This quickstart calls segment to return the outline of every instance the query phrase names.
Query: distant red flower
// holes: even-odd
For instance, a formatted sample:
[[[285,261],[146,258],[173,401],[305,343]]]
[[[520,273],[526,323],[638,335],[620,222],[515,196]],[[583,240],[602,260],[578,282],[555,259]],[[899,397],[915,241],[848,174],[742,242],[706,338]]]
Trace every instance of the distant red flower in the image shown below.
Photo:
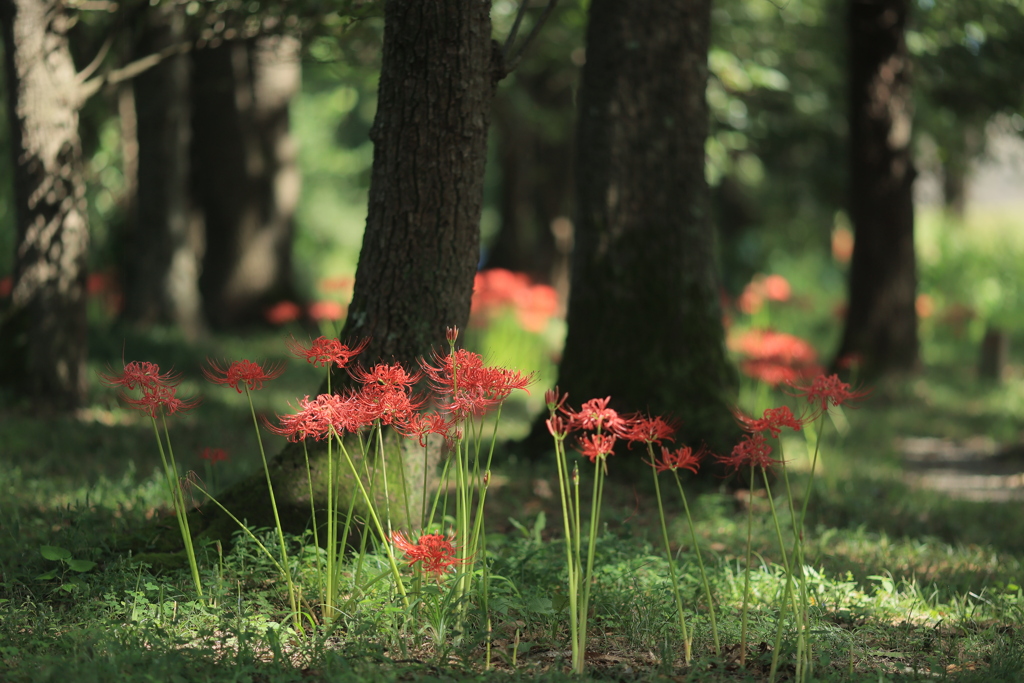
[[[782,276],[777,274],[773,274],[765,277],[763,281],[763,287],[767,298],[771,301],[784,302],[788,301],[791,295],[791,287],[788,281]]]
[[[806,397],[807,401],[812,404],[818,403],[822,412],[826,411],[830,405],[835,406],[840,406],[850,402],[859,400],[869,394],[869,390],[851,391],[850,385],[840,380],[839,375],[833,374],[831,375],[820,375],[808,386],[793,386],[796,391],[794,395]]]
[[[299,358],[304,358],[315,367],[324,367],[332,363],[340,369],[346,367],[351,359],[363,351],[370,340],[365,338],[353,347],[342,344],[339,339],[322,337],[311,341],[310,346],[304,346],[294,339],[290,339],[287,343],[288,348]]]
[[[421,561],[425,572],[434,574],[438,580],[444,573],[465,562],[456,555],[457,550],[453,543],[455,539],[454,533],[444,534],[422,534],[416,543],[411,542],[405,535],[397,531],[392,533],[391,539],[394,546],[405,553],[407,559],[411,565]]]
[[[575,412],[568,410],[564,411],[570,420],[572,428],[604,432],[620,433],[626,426],[625,420],[613,409],[607,407],[611,399],[611,396],[600,399],[594,398],[584,403],[579,410]]]
[[[0,298],[5,298],[9,296],[13,288],[13,280],[11,276],[6,276],[0,280]]]
[[[205,447],[200,454],[201,459],[206,460],[213,463],[231,460],[225,449],[221,448]]]
[[[206,359],[211,368],[203,368],[203,373],[207,380],[213,383],[225,385],[235,389],[238,393],[242,393],[242,385],[253,391],[262,389],[263,382],[272,380],[280,376],[284,369],[283,365],[271,365],[265,369],[259,364],[246,359],[235,361],[225,368],[220,366],[216,361]]]
[[[702,447],[695,452],[690,446],[683,446],[671,451],[667,447],[661,446],[661,457],[651,463],[659,473],[671,470],[687,469],[693,473],[697,474],[701,462],[707,453],[706,448]]]
[[[755,419],[737,410],[733,413],[743,429],[748,432],[752,433],[768,431],[775,439],[780,435],[782,428],[788,427],[799,432],[805,421],[794,416],[789,406],[782,406],[778,408],[770,408],[765,410],[761,419]]]
[[[280,325],[297,320],[302,316],[302,308],[296,303],[289,301],[281,301],[264,310],[264,316],[267,321],[274,325]]]
[[[622,438],[629,441],[659,444],[663,440],[671,440],[676,430],[675,426],[661,417],[639,416],[627,421],[625,426],[621,433]]]
[[[613,453],[615,444],[617,440],[615,434],[605,433],[597,433],[581,436],[579,440],[580,451],[583,456],[589,459],[591,463],[595,463],[599,460],[604,460]]]
[[[337,302],[326,300],[315,302],[309,305],[307,312],[310,317],[315,320],[338,320],[344,317],[346,309],[343,305]]]
[[[817,362],[817,353],[808,342],[793,335],[777,332],[773,330],[758,330],[754,329],[730,339],[730,348],[746,357],[740,363],[741,370],[747,375],[772,386],[810,378],[820,373],[821,369]]]
[[[728,456],[716,456],[717,461],[735,470],[748,467],[760,467],[764,469],[769,469],[774,465],[783,462],[771,458],[772,448],[767,443],[763,433],[754,433],[749,435],[732,449],[732,453]]]

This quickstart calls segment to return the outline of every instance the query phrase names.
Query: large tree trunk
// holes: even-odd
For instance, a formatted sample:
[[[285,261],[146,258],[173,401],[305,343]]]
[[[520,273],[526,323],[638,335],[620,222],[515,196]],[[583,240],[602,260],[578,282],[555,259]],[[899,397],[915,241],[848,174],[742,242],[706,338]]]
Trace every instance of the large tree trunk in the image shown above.
[[[56,0],[4,0],[0,5],[5,57],[11,151],[14,165],[17,236],[12,294],[0,322],[0,379],[39,404],[58,409],[75,407],[83,401],[86,391],[86,263],[89,240],[82,174],[81,148],[78,128],[80,101],[79,85],[66,34],[70,20]]]
[[[200,284],[209,322],[221,328],[261,322],[264,309],[273,302],[295,298],[291,262],[293,218],[300,191],[296,147],[290,135],[288,105],[300,86],[299,42],[294,37],[268,36],[250,41],[227,42],[218,47],[194,53],[193,142],[193,189],[205,230],[206,248]]]
[[[191,213],[189,141],[191,136],[190,77],[191,61],[187,55],[177,54],[137,77],[133,82],[138,146],[138,175],[136,207],[125,264],[125,319],[141,325],[174,324],[190,338],[196,338],[203,329],[201,300],[198,286],[203,236],[193,229]],[[134,58],[157,52],[184,39],[185,19],[183,7],[161,6],[147,12],[143,29],[135,50]]]
[[[715,237],[709,218],[709,193],[704,174],[704,145],[708,127],[705,97],[710,3],[706,0],[684,3],[593,0],[587,34],[587,56],[580,95],[576,166],[578,210],[567,338],[558,381],[573,403],[610,395],[618,409],[673,416],[682,420],[682,439],[698,446],[702,440],[722,452],[732,447],[736,429],[730,409],[736,380],[726,357],[720,307]]]
[[[495,81],[500,72],[493,69],[488,1],[440,0],[424,3],[389,0],[385,8],[385,31],[377,113],[371,133],[375,146],[366,229],[356,274],[353,302],[341,338],[351,340],[369,338],[369,344],[357,360],[365,366],[383,360],[415,368],[417,359],[445,344],[445,327],[466,325],[479,249],[479,231],[489,115]],[[271,468],[278,504],[291,527],[302,529],[309,516],[303,446],[290,446],[275,461]],[[225,506],[252,524],[272,524],[261,474],[225,495]],[[324,500],[325,451],[311,452],[318,500]],[[408,482],[421,482],[425,472],[415,470],[423,460],[422,450],[408,461]],[[230,532],[232,523],[220,518],[211,533]],[[206,522],[216,513],[208,511]]]
[[[844,359],[856,356],[865,373],[873,375],[914,369],[918,361],[918,341],[915,305],[916,274],[913,238],[914,219],[912,188],[915,173],[910,150],[912,119],[909,76],[910,66],[904,35],[910,2],[906,0],[850,0],[848,20],[849,56],[850,183],[849,210],[855,233],[855,244],[850,268],[849,303],[844,336],[836,358],[836,366],[844,366]]]

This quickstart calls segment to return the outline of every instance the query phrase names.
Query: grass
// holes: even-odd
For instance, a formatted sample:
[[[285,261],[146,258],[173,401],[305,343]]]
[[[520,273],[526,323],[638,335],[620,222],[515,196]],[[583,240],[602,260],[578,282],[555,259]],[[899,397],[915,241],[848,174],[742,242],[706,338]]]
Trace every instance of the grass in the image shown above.
[[[414,620],[390,599],[384,554],[373,547],[342,566],[342,617],[328,627],[318,623],[313,609],[299,634],[292,629],[286,588],[255,542],[239,533],[230,548],[209,543],[196,549],[212,602],[197,602],[186,568],[148,566],[117,550],[119,537],[171,524],[149,423],[119,406],[114,392],[97,386],[91,406],[72,416],[37,415],[7,400],[0,414],[0,591],[0,679],[5,681],[106,680],[267,681],[568,680],[567,593],[555,464],[529,462],[511,441],[504,444],[488,496],[486,562],[490,584],[486,612],[478,595],[468,607],[465,632],[453,635],[451,619],[434,606],[444,596],[427,585],[413,595]],[[898,437],[962,440],[982,433],[1001,443],[1017,443],[1024,420],[1024,359],[1016,356],[1003,385],[979,385],[967,363],[933,364],[913,380],[879,386],[861,409],[845,413],[853,429],[841,440],[830,430],[811,501],[805,542],[816,680],[1019,680],[1024,670],[1024,648],[1018,634],[1024,619],[1024,522],[1019,502],[974,502],[911,486],[904,480]],[[693,489],[690,501],[716,601],[725,653],[714,656],[705,600],[680,505],[669,511],[671,537],[694,638],[694,665],[685,668],[650,483],[616,480],[613,457],[598,544],[586,677],[596,680],[767,681],[783,574],[766,498],[712,482]],[[189,414],[173,428],[178,457],[220,489],[259,467],[250,415],[227,392],[209,391],[201,410]],[[217,338],[191,348],[171,336],[125,336],[119,330],[91,350],[96,372],[127,358],[148,358],[185,373],[184,391],[201,389],[199,366],[205,357],[285,359],[281,335],[239,339]],[[473,341],[499,363],[551,366],[542,342],[504,330]],[[317,372],[293,362],[283,377],[255,396],[264,414],[282,413],[319,383]],[[747,509],[755,511],[750,652],[745,670],[737,666]],[[308,535],[287,537],[297,583],[314,595],[316,548]],[[504,410],[502,439],[523,435],[539,407],[536,389],[531,399]],[[797,492],[808,484],[805,448],[800,437],[782,443]],[[207,473],[197,455],[204,446],[229,447],[232,459]],[[790,677],[791,633],[783,641],[781,678]],[[274,553],[276,535],[265,529],[255,534]]]

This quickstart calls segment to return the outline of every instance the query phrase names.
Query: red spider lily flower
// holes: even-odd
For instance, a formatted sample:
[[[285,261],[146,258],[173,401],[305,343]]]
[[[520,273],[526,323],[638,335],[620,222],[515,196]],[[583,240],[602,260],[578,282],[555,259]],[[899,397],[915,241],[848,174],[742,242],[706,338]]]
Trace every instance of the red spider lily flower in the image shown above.
[[[307,312],[310,318],[317,321],[332,320],[338,320],[344,317],[346,310],[345,306],[335,301],[324,300],[315,302],[309,305]]]
[[[547,427],[552,436],[560,440],[564,439],[570,431],[568,421],[563,417],[559,415],[553,415],[545,421]]]
[[[744,431],[752,433],[768,431],[773,438],[778,438],[783,428],[788,427],[798,432],[805,423],[804,419],[794,417],[789,406],[782,406],[778,408],[770,408],[765,410],[761,419],[756,419],[746,415],[738,410],[733,410],[734,414]]]
[[[311,342],[307,348],[294,339],[290,339],[287,344],[292,353],[300,358],[304,358],[315,367],[323,367],[333,364],[340,368],[346,367],[351,358],[361,353],[369,342],[369,339],[364,339],[352,347],[341,343],[338,339],[321,336]]]
[[[415,412],[402,427],[402,432],[405,436],[418,438],[418,442],[421,447],[426,447],[426,440],[429,434],[434,434],[442,436],[450,447],[461,435],[454,429],[455,423],[439,413],[424,414]]]
[[[299,319],[302,314],[302,310],[298,304],[290,301],[281,301],[264,310],[264,318],[270,323],[274,325],[282,325]]]
[[[121,387],[132,390],[138,388],[146,389],[161,386],[176,386],[181,380],[180,374],[171,372],[161,373],[157,363],[133,361],[124,365],[123,371],[120,375],[100,373],[101,381],[108,386],[115,387]]]
[[[348,431],[356,431],[361,425],[358,420],[360,413],[353,408],[352,399],[333,394],[321,394],[311,401],[307,395],[300,401],[299,410],[292,415],[278,416],[279,426],[275,426],[264,420],[265,425],[271,432],[285,437],[292,442],[297,442],[311,437],[318,441]]]
[[[421,562],[424,571],[435,574],[438,581],[444,573],[466,561],[456,556],[456,547],[452,544],[455,538],[454,533],[444,534],[422,534],[415,544],[400,532],[393,532],[391,539],[394,546],[405,553],[410,565]]]
[[[448,399],[444,410],[458,416],[481,415],[491,408],[500,404],[516,389],[526,390],[534,378],[532,374],[525,375],[505,368],[484,366],[481,355],[462,349],[447,354],[433,353],[436,366],[421,360],[421,367],[437,394]]]
[[[242,384],[250,391],[262,389],[263,382],[278,378],[283,372],[284,368],[281,364],[269,366],[265,369],[259,364],[246,359],[232,362],[227,368],[223,368],[215,361],[207,359],[210,369],[203,368],[203,373],[207,380],[213,383],[225,385],[235,389],[238,393],[242,393]]]
[[[705,446],[695,451],[690,446],[683,446],[672,451],[662,445],[661,449],[662,453],[660,458],[651,463],[658,473],[666,471],[675,471],[681,469],[686,469],[697,475],[702,460],[708,452]]]
[[[205,447],[200,454],[201,459],[206,460],[212,463],[225,461],[229,461],[230,457],[224,448],[219,448]]]
[[[376,391],[409,390],[420,378],[420,373],[409,374],[400,363],[390,364],[379,363],[368,370],[358,367],[351,369],[349,374],[366,388]]]
[[[573,428],[583,429],[602,432],[610,432],[618,434],[626,425],[625,420],[613,409],[607,407],[611,396],[600,399],[592,399],[584,403],[578,412],[564,411],[569,418]]]
[[[354,410],[358,412],[357,422],[361,425],[369,425],[379,420],[381,424],[393,426],[401,431],[407,430],[409,421],[416,415],[416,411],[422,406],[423,401],[415,399],[405,390],[392,388],[382,389],[371,383],[365,386],[359,391],[351,396]]]
[[[776,274],[772,274],[764,278],[763,285],[765,294],[770,301],[784,302],[788,301],[791,295],[791,287],[789,283],[783,276]]]
[[[860,400],[869,394],[870,390],[851,391],[850,384],[841,381],[837,374],[830,375],[820,375],[808,386],[794,386],[796,396],[805,396],[810,404],[819,403],[821,412],[827,411],[829,405],[840,406],[850,402]]]
[[[553,414],[558,410],[562,408],[565,402],[568,397],[568,393],[562,393],[557,386],[545,391],[545,403],[550,413]]]
[[[180,412],[186,412],[199,405],[200,399],[192,399],[184,400],[176,397],[177,386],[156,385],[152,387],[144,387],[142,398],[131,398],[126,395],[122,394],[122,398],[130,407],[141,411],[153,418],[161,414],[170,415]]]
[[[459,331],[458,326],[453,326],[449,327],[446,327],[446,339],[450,345],[454,345],[458,337]]]
[[[581,436],[579,440],[580,451],[583,456],[589,459],[591,463],[596,463],[598,459],[604,461],[607,457],[613,453],[615,443],[617,439],[614,434],[604,433],[596,433]]]
[[[659,445],[662,440],[672,440],[677,427],[660,416],[649,417],[640,415],[626,421],[626,425],[620,433],[622,438],[632,442],[641,442]]]
[[[728,456],[715,456],[718,462],[735,470],[748,467],[760,467],[766,470],[783,461],[771,458],[772,448],[767,443],[763,434],[759,432],[749,435],[742,441],[734,447],[732,453]]]

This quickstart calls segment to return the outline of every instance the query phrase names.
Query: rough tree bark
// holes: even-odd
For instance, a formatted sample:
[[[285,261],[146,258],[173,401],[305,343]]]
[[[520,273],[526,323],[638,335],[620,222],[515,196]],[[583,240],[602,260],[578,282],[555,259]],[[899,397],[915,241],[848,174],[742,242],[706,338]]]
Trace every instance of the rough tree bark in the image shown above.
[[[299,198],[297,150],[289,128],[288,104],[300,86],[299,42],[290,36],[266,36],[248,41],[228,41],[218,47],[194,52],[194,69],[192,162],[193,166],[193,191],[206,247],[200,284],[209,324],[222,328],[262,322],[264,308],[278,300],[297,298],[292,281],[291,248],[294,212]]]
[[[681,438],[697,446],[702,440],[721,452],[732,447],[737,428],[729,409],[736,381],[726,357],[720,307],[715,236],[709,217],[709,193],[704,174],[704,147],[708,126],[705,99],[710,3],[706,0],[684,3],[592,0],[587,35],[587,57],[579,96],[576,168],[577,206],[576,237],[566,345],[557,380],[575,405],[593,397],[611,396],[617,409],[672,416],[682,420]]]
[[[918,364],[918,341],[915,305],[916,273],[913,237],[914,219],[912,188],[915,172],[910,149],[912,121],[909,57],[904,35],[910,7],[910,0],[851,0],[848,7],[850,160],[849,175],[849,212],[856,236],[849,277],[849,301],[845,330],[834,365],[844,366],[844,359],[856,356],[864,373],[871,375],[913,370]]]
[[[195,338],[203,332],[202,306],[198,287],[202,241],[191,220],[190,170],[189,145],[191,134],[190,79],[191,61],[187,55],[178,53],[133,80],[138,153],[136,209],[128,239],[128,256],[125,260],[125,320],[145,326],[159,323],[176,325],[189,338]],[[165,5],[149,9],[143,16],[144,24],[132,58],[154,53],[185,40],[185,19],[183,7]]]
[[[5,0],[0,3],[5,59],[11,152],[13,156],[17,235],[12,294],[0,319],[0,379],[37,404],[62,410],[80,405],[86,394],[86,262],[89,240],[82,173],[82,155],[78,127],[81,100],[79,80],[68,45],[69,18],[57,0]]]

